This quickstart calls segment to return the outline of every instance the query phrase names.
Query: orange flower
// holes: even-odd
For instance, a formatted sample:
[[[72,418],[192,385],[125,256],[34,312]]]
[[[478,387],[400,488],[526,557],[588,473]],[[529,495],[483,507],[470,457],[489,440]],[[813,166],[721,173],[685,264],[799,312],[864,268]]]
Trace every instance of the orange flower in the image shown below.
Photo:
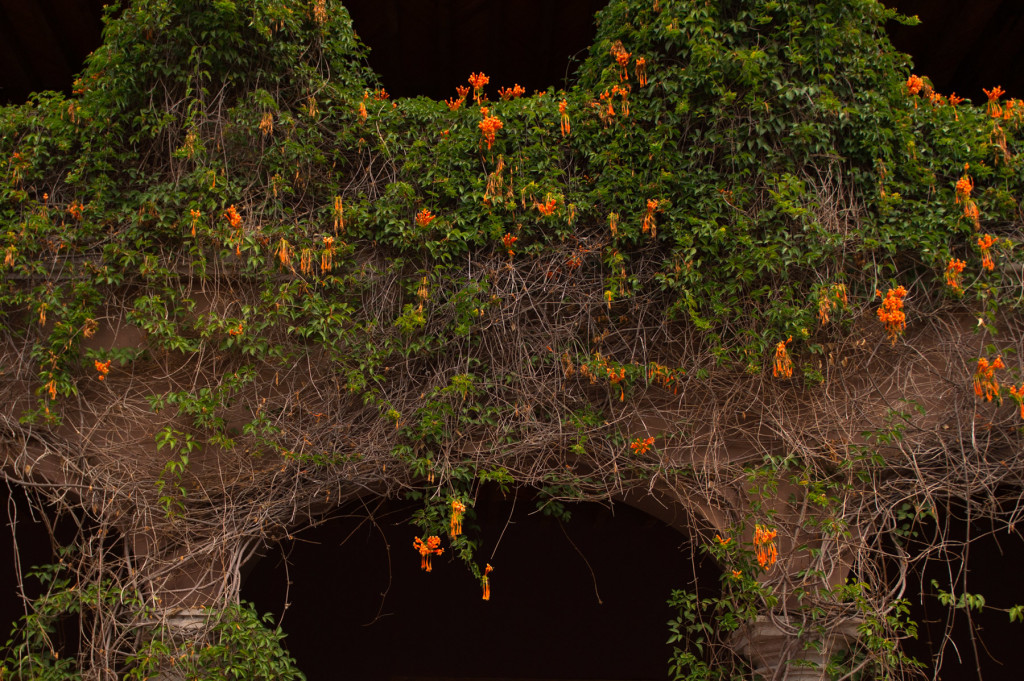
[[[341,196],[335,196],[333,204],[334,224],[334,229],[335,233],[344,232],[344,213],[343,200]]]
[[[982,261],[983,268],[992,271],[996,268],[990,252],[991,247],[999,240],[986,233],[983,237],[977,239],[977,243],[981,250],[983,260]]]
[[[911,95],[916,95],[921,91],[924,86],[924,82],[922,78],[916,75],[912,74],[906,82],[907,89]]]
[[[98,360],[94,360],[94,365],[96,370],[99,374],[97,378],[101,381],[105,380],[105,378],[109,372],[110,368],[111,360],[108,360],[104,362]]]
[[[365,105],[365,102],[360,102],[359,106],[358,115],[361,121],[365,122],[368,116],[368,112]]]
[[[968,201],[974,188],[974,184],[972,178],[966,174],[966,171],[969,167],[968,163],[964,166],[965,174],[959,178],[955,186],[956,202],[958,205],[962,201]]]
[[[716,541],[718,542],[720,546],[726,546],[732,541],[732,537],[724,538],[717,534],[715,536]]]
[[[833,309],[846,306],[848,302],[847,294],[845,285],[841,283],[834,283],[827,287],[820,289],[818,293],[819,298],[818,303],[819,308],[818,315],[819,319],[822,324],[828,323],[830,319],[829,312]]]
[[[736,570],[732,570],[731,573],[733,578],[738,580],[742,578],[742,571]]]
[[[654,215],[658,208],[659,202],[653,199],[648,199],[646,206],[646,213],[643,219],[642,226],[642,232],[646,233],[650,231],[652,238],[656,238],[656,223],[654,217]]]
[[[191,221],[191,236],[194,237],[196,236],[196,228],[198,221],[201,217],[201,211],[194,209],[190,209]]]
[[[962,282],[962,273],[966,264],[964,261],[952,258],[947,265],[945,272],[946,283],[955,293],[959,295],[963,293]]]
[[[997,370],[1005,368],[1005,366],[1000,355],[993,362],[989,363],[987,359],[983,357],[978,360],[976,371],[974,377],[974,390],[977,396],[983,398],[990,403],[995,397],[1001,405],[1002,398],[1000,392],[998,380],[994,377]]]
[[[429,536],[425,543],[421,538],[417,537],[414,539],[413,548],[418,551],[421,557],[421,569],[427,572],[432,572],[431,555],[443,555],[444,549],[439,548],[440,540],[439,536]]]
[[[232,228],[239,229],[241,226],[242,220],[233,203],[224,214],[224,216],[228,221]]]
[[[425,227],[429,225],[436,217],[432,212],[425,208],[416,214],[416,223],[421,227]]]
[[[989,114],[994,118],[1001,117],[1003,112],[998,102],[999,98],[1006,92],[998,85],[991,90],[982,88],[988,99],[987,106]]]
[[[649,451],[655,440],[654,437],[650,437],[643,439],[637,438],[629,445],[635,455],[644,455]]]
[[[892,343],[894,346],[899,336],[906,329],[906,318],[903,309],[903,300],[907,293],[905,287],[900,286],[896,289],[889,289],[877,313],[879,319],[883,324]],[[877,296],[881,296],[880,291],[876,291]]]
[[[617,237],[619,215],[613,212],[608,215],[609,223],[609,227],[613,237]]]
[[[237,326],[232,328],[227,331],[230,336],[237,336],[241,335],[244,331],[244,327],[242,322],[239,322]]]
[[[628,80],[628,73],[627,68],[630,56],[630,53],[626,51],[621,41],[616,41],[612,46],[609,53],[613,56],[620,69],[620,81],[624,81]]]
[[[473,88],[474,97],[478,103],[482,101],[482,90],[489,82],[489,77],[485,75],[482,73],[473,73],[468,79]]]
[[[83,216],[84,206],[81,202],[73,202],[68,209],[69,214],[76,220],[81,220],[82,216]]]
[[[636,57],[635,73],[639,85],[642,87],[646,86],[648,81],[646,69],[646,59],[643,57]]]
[[[487,563],[482,578],[482,588],[483,590],[482,599],[486,601],[490,601],[491,590],[489,580],[489,575],[493,570],[492,566]]]
[[[525,88],[516,83],[513,88],[499,88],[498,94],[502,101],[507,101],[511,99],[517,98],[525,94]]]
[[[561,115],[561,128],[562,136],[565,137],[570,134],[570,122],[566,111],[567,109],[567,101],[563,99],[559,105],[559,111]]]
[[[510,258],[514,256],[514,252],[511,247],[518,241],[518,237],[514,236],[507,232],[502,238],[502,242],[508,252]]]
[[[793,371],[793,365],[786,348],[787,344],[793,340],[791,336],[785,341],[780,341],[776,347],[773,368],[773,377],[778,377],[791,378]]]
[[[478,126],[482,133],[484,141],[486,141],[488,150],[490,150],[496,138],[496,131],[503,128],[503,122],[495,116],[490,116],[486,115],[480,122]]]
[[[330,272],[333,267],[334,243],[334,237],[328,236],[323,238],[323,242],[325,246],[324,250],[321,254],[321,270],[324,272]]]
[[[466,510],[466,506],[457,499],[453,499],[451,503],[452,511],[450,521],[450,536],[455,537],[462,534],[462,517]]]
[[[544,204],[539,203],[535,203],[535,207],[541,214],[545,216],[549,216],[553,214],[556,209],[556,199],[550,199]]]
[[[1011,385],[1009,389],[1010,394],[1017,403],[1020,408],[1021,419],[1024,419],[1024,383],[1018,388]]]
[[[774,565],[777,560],[778,554],[777,548],[774,541],[777,536],[777,530],[770,530],[758,524],[755,527],[754,541],[756,558],[758,563],[762,569],[769,569]]]
[[[290,245],[286,239],[281,238],[278,249],[277,254],[280,261],[283,266],[290,266],[291,252]]]

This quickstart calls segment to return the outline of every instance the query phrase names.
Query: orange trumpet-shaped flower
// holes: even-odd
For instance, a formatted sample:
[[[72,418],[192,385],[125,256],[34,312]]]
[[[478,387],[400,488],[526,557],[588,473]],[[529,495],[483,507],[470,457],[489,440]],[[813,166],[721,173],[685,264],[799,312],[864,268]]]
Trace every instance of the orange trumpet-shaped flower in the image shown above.
[[[225,211],[224,216],[228,221],[232,228],[239,229],[243,220],[233,204]]]
[[[453,538],[462,534],[462,519],[467,507],[461,502],[459,500],[453,499],[451,503],[452,511],[450,521],[450,534]]]
[[[549,216],[553,214],[557,206],[556,199],[550,199],[543,204],[539,203],[534,204],[536,208],[541,214],[545,216]]]
[[[907,293],[905,287],[900,286],[896,289],[889,289],[883,300],[882,304],[877,312],[878,318],[882,322],[893,345],[895,344],[899,336],[906,329],[906,317],[903,311],[903,300]],[[877,296],[881,296],[880,291],[876,291]]]
[[[626,51],[621,41],[616,41],[610,49],[610,53],[614,58],[620,69],[619,77],[621,82],[628,80],[628,72],[627,68],[629,61],[630,53]]]
[[[498,94],[502,101],[508,101],[512,99],[517,98],[525,94],[525,88],[516,83],[513,88],[499,88]]]
[[[717,534],[716,533],[715,538],[720,546],[726,546],[732,541],[732,537],[724,538]]]
[[[489,574],[494,570],[490,564],[486,564],[483,576],[482,577],[482,599],[486,601],[490,601],[491,589],[490,590]]]
[[[916,95],[921,91],[924,86],[924,82],[922,78],[913,74],[908,77],[906,84],[908,90],[911,95]]]
[[[330,272],[333,267],[334,243],[334,237],[328,236],[323,238],[323,242],[325,246],[324,250],[321,254],[321,270],[324,272]]]
[[[416,214],[416,223],[421,227],[426,227],[437,217],[425,208]]]
[[[962,273],[966,264],[963,260],[952,258],[947,265],[945,272],[945,276],[946,284],[958,295],[963,294],[962,281]]]
[[[468,79],[473,88],[474,97],[478,103],[482,101],[483,88],[489,83],[489,77],[482,73],[472,73]]]
[[[769,569],[774,565],[777,560],[778,554],[777,548],[774,541],[777,536],[777,531],[757,524],[755,528],[754,540],[756,560],[762,569]]]
[[[104,362],[98,361],[100,360],[95,360],[94,363],[95,368],[99,374],[97,377],[99,381],[103,381],[109,372],[110,368],[111,360],[108,360]]]
[[[656,238],[656,231],[657,227],[654,215],[658,208],[659,202],[653,199],[647,199],[646,212],[642,224],[642,233],[651,233],[652,238]]]
[[[982,398],[989,402],[995,399],[1001,404],[1002,398],[1000,392],[998,380],[994,377],[997,370],[1006,368],[1000,356],[998,356],[991,364],[985,357],[979,358],[974,378],[974,390],[977,396]]]
[[[995,265],[990,252],[991,248],[999,239],[986,233],[983,237],[977,239],[977,243],[982,252],[982,267],[990,271],[994,270]]]
[[[611,212],[608,217],[609,221],[609,227],[613,237],[617,237],[619,216],[616,212]]]
[[[518,241],[518,237],[514,236],[507,232],[502,238],[502,242],[505,247],[508,251],[510,258],[514,256],[514,252],[511,247]]]
[[[561,117],[561,128],[562,136],[565,137],[569,135],[571,130],[570,123],[567,113],[567,100],[562,100],[559,105],[559,110]]]
[[[417,536],[414,540],[413,546],[419,553],[421,557],[421,569],[427,572],[432,572],[431,555],[442,555],[445,550],[440,547],[440,538],[437,536],[429,536],[425,542]]]
[[[488,150],[490,150],[496,138],[496,131],[503,128],[503,122],[495,116],[486,115],[486,109],[484,109],[485,117],[479,122],[478,126],[482,133],[484,141],[486,141]]]
[[[819,319],[822,324],[828,323],[830,319],[829,313],[833,309],[847,306],[848,300],[847,293],[845,285],[841,283],[834,283],[827,287],[823,287],[818,294],[819,298],[818,303],[819,307],[818,314]]]
[[[965,174],[959,178],[955,186],[956,200],[957,204],[970,199],[970,196],[974,188],[974,184],[972,178],[965,173]],[[967,168],[967,164],[965,164],[965,172]]]
[[[649,451],[655,440],[654,437],[643,438],[645,439],[637,438],[629,445],[635,455],[641,455],[645,454]]]
[[[786,348],[787,344],[793,340],[791,336],[785,341],[780,341],[776,347],[773,368],[773,377],[778,377],[791,378],[793,371],[793,365]]]
[[[983,91],[986,95],[988,99],[987,108],[990,115],[995,118],[1001,117],[1003,113],[998,100],[1006,92],[998,85],[990,90],[983,88]]]
[[[1011,385],[1009,389],[1010,394],[1017,403],[1020,408],[1021,419],[1024,419],[1024,383],[1018,388]]]
[[[646,66],[646,59],[643,57],[636,57],[635,74],[638,82],[641,87],[647,86],[648,81]]]

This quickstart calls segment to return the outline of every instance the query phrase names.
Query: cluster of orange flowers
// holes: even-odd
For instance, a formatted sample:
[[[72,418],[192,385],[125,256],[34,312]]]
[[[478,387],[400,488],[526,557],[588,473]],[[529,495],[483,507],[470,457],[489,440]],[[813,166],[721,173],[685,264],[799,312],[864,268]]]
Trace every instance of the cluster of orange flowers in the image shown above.
[[[84,206],[82,203],[76,201],[71,204],[68,209],[69,214],[76,220],[81,220],[82,216],[83,216]]]
[[[99,375],[97,376],[98,380],[103,381],[106,377],[110,370],[111,360],[108,360],[104,362],[98,361],[100,360],[95,360],[94,363],[95,368]]]
[[[647,377],[649,382],[656,383],[667,389],[672,386],[674,394],[678,394],[679,384],[679,377],[683,370],[674,371],[665,366],[652,362],[648,369]]]
[[[543,216],[551,216],[555,211],[557,206],[556,199],[551,198],[544,203],[534,203],[535,207]]]
[[[971,198],[971,194],[974,188],[974,184],[972,179],[967,173],[970,164],[964,163],[964,173],[958,180],[955,187],[956,201],[958,205],[962,202],[964,206],[963,212],[964,216],[972,220],[976,229],[980,227],[980,212],[976,204]]]
[[[451,503],[452,512],[450,520],[450,534],[453,538],[462,534],[462,521],[466,508],[465,504],[454,498]]]
[[[498,93],[501,100],[506,101],[522,96],[526,92],[524,88],[518,84],[516,84],[511,88],[499,88]]]
[[[196,229],[198,221],[201,217],[201,211],[194,209],[190,209],[191,223],[191,236],[194,237],[196,236]]]
[[[1005,368],[1005,366],[1000,355],[993,362],[989,363],[987,359],[983,357],[978,360],[976,371],[974,375],[974,391],[976,395],[990,402],[994,399],[1001,403],[1002,399],[1000,393],[999,384],[994,374],[997,370]]]
[[[990,271],[995,270],[995,264],[990,251],[991,248],[999,239],[988,234],[986,234],[976,240],[982,254],[982,267]]]
[[[425,208],[416,214],[415,220],[417,225],[421,227],[426,227],[437,217],[429,210]]]
[[[233,327],[228,330],[228,334],[234,337],[242,335],[244,332],[244,327],[242,322],[239,322],[237,327]]]
[[[482,73],[472,73],[468,79],[473,88],[474,98],[478,103],[482,101],[483,89],[489,82],[489,77]]]
[[[1006,93],[1004,89],[997,85],[990,90],[982,88],[987,97],[987,109],[989,114],[994,118],[999,118],[1003,116],[1003,112],[999,102],[1000,97]]]
[[[773,365],[773,376],[777,378],[779,377],[790,378],[793,372],[793,365],[786,347],[788,343],[792,341],[791,335],[786,341],[780,341],[776,347]]]
[[[908,78],[906,85],[908,90],[911,95],[916,95],[921,91],[924,86],[924,82],[922,78],[912,73]]]
[[[280,261],[282,266],[290,267],[291,255],[292,254],[289,242],[282,237],[280,240],[277,251],[277,255]]]
[[[962,295],[964,291],[962,287],[962,273],[965,267],[966,263],[962,260],[951,258],[945,270],[945,276],[946,284],[958,295]]]
[[[646,59],[642,57],[637,57],[635,64],[635,74],[639,85],[642,87],[646,86],[648,82],[646,67]]]
[[[333,202],[334,229],[335,233],[344,232],[345,229],[344,224],[344,210],[342,196],[335,196]]]
[[[458,98],[452,98],[446,101],[448,108],[452,111],[458,110],[464,102],[470,90],[467,86],[458,86],[456,89],[458,94]]]
[[[649,451],[655,440],[654,437],[643,438],[645,439],[638,438],[633,440],[630,446],[631,449],[635,455],[644,455]]]
[[[656,231],[657,227],[654,215],[658,208],[659,202],[654,199],[648,199],[646,205],[646,212],[642,222],[642,233],[651,233],[652,239],[657,237]]]
[[[899,336],[906,329],[906,317],[903,311],[903,301],[907,294],[906,288],[901,285],[897,288],[888,290],[877,313],[879,319],[884,325],[892,344],[895,344]],[[876,289],[876,295],[881,297],[882,293]]]
[[[768,529],[758,524],[755,527],[754,541],[755,555],[758,563],[762,569],[769,569],[774,565],[778,557],[778,552],[774,541],[777,536],[777,531]]]
[[[323,237],[323,242],[325,246],[324,250],[321,254],[321,270],[324,272],[330,272],[333,267],[334,243],[334,238],[330,236]]]
[[[1010,394],[1018,405],[1020,409],[1021,418],[1024,419],[1024,383],[1018,388],[1011,385],[1009,389]]]
[[[594,354],[594,367],[592,368],[587,364],[581,364],[579,368],[580,374],[588,378],[591,384],[595,384],[601,375],[608,380],[611,385],[618,385],[625,379],[626,371],[624,367],[614,368],[602,354],[598,352]],[[624,388],[620,384],[620,401],[624,401]],[[605,296],[610,301],[612,292],[608,291]]]
[[[442,555],[444,551],[440,546],[440,538],[435,535],[427,538],[425,543],[420,537],[415,537],[413,545],[414,549],[418,551],[421,557],[421,568],[427,572],[432,572],[431,559],[431,555]]]
[[[269,112],[265,112],[261,117],[259,125],[259,129],[264,136],[272,134],[273,130],[273,115]]]
[[[490,601],[491,592],[489,578],[489,574],[494,570],[490,564],[486,564],[483,576],[482,577],[482,588],[483,590],[482,599],[486,601]]]
[[[484,141],[486,141],[488,150],[490,150],[495,140],[497,130],[503,129],[503,122],[495,116],[488,115],[489,111],[486,107],[482,107],[481,112],[484,117],[480,122],[478,126],[482,133]]]
[[[611,46],[610,53],[614,58],[620,69],[620,81],[624,81],[628,80],[628,73],[627,68],[629,61],[630,53],[626,51],[621,41],[617,41]]]
[[[570,134],[570,122],[567,113],[567,101],[563,99],[559,105],[559,110],[561,117],[561,128],[562,136],[565,137]]]
[[[818,293],[818,317],[821,323],[826,325],[830,320],[830,312],[834,309],[845,307],[848,303],[847,291],[845,285],[841,283],[834,283],[826,287],[821,288]]]
[[[608,217],[609,221],[609,227],[613,237],[617,237],[619,216],[618,213],[610,212]]]
[[[225,211],[224,216],[228,221],[231,227],[238,230],[241,227],[242,219],[233,204]]]
[[[506,233],[502,238],[502,242],[508,252],[510,258],[514,257],[514,252],[511,247],[518,241],[518,237],[510,234],[511,233]]]

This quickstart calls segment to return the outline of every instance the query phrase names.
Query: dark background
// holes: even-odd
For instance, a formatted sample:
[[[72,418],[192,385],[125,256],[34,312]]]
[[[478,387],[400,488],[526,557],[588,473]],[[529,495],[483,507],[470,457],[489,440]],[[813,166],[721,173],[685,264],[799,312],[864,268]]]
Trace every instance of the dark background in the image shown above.
[[[372,49],[370,61],[393,96],[425,95],[440,99],[454,95],[454,86],[463,83],[471,72],[483,71],[492,77],[492,86],[522,84],[529,91],[564,85],[594,36],[593,13],[604,5],[606,0],[346,0],[358,33]],[[890,0],[902,13],[919,15],[923,23],[915,28],[892,24],[890,34],[897,47],[913,56],[917,73],[929,76],[938,90],[984,101],[981,89],[1001,84],[1011,96],[1024,97],[1024,4],[1021,0]],[[0,103],[24,102],[31,91],[50,89],[67,91],[85,56],[100,43],[103,0],[0,0]]]

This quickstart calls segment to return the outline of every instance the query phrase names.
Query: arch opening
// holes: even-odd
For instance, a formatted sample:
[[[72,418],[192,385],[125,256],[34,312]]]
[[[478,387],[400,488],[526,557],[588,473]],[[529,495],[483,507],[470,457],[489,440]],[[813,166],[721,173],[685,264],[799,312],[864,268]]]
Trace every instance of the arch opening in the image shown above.
[[[475,517],[465,527],[479,538],[478,561],[493,564],[491,601],[484,602],[479,584],[456,558],[447,554],[435,559],[431,573],[422,572],[412,542],[418,530],[406,522],[415,505],[404,502],[383,502],[368,518],[365,512],[342,515],[298,535],[284,556],[271,554],[254,565],[243,586],[242,597],[280,617],[290,652],[311,681],[335,678],[341,667],[354,678],[386,680],[447,679],[665,679],[670,655],[665,622],[674,614],[666,604],[673,588],[699,588],[710,593],[718,589],[720,568],[693,551],[694,544],[684,535],[652,517],[625,504],[578,503],[568,507],[572,514],[566,521],[538,512],[535,499],[525,492],[505,498],[491,490],[479,498]]]

